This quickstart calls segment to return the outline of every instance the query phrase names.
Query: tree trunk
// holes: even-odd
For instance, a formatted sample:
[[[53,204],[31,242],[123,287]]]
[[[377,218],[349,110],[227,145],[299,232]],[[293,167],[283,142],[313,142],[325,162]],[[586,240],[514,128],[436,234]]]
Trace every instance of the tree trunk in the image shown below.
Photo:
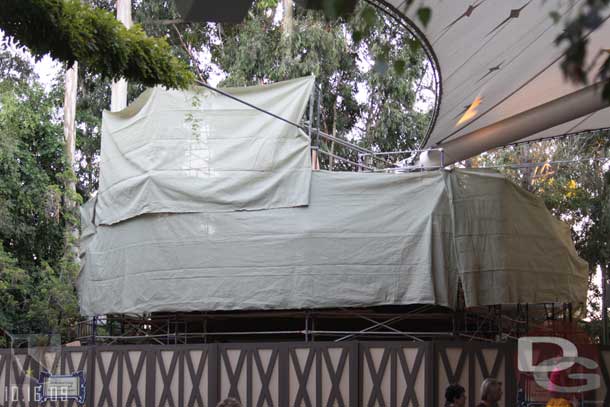
[[[76,130],[75,125],[76,101],[78,81],[78,65],[76,61],[72,66],[72,67],[66,70],[65,77],[64,113],[64,128],[65,150],[66,157],[72,167],[74,162]],[[75,190],[75,185],[73,181],[70,189]]]
[[[291,35],[293,31],[293,18],[294,20],[293,11],[293,0],[282,0],[282,10],[283,8],[282,25],[281,23],[282,31],[287,35]]]
[[[281,27],[284,39],[283,44],[283,48],[282,65],[286,64],[289,65],[292,59],[292,35],[294,27],[293,4],[293,0],[282,0],[282,6],[283,14],[282,16]]]
[[[65,155],[71,173],[73,171],[75,151],[75,145],[76,133],[75,120],[78,80],[78,65],[75,61],[71,68],[67,69],[65,74],[64,115],[64,125]],[[74,261],[78,261],[78,247],[77,243],[79,236],[78,222],[70,222],[66,225],[69,232],[66,235],[66,253],[70,252],[69,256],[73,258]],[[76,193],[76,185],[71,176],[66,182],[66,189],[64,201],[65,209],[70,212],[75,212],[76,208],[76,203],[73,198]]]
[[[111,106],[110,110],[114,112],[119,111],[125,108],[127,104],[127,94],[128,84],[125,79],[121,79],[118,81],[112,83],[111,90]],[[128,28],[132,27],[131,10],[131,0],[117,0],[116,4],[117,8],[117,19],[123,23]]]

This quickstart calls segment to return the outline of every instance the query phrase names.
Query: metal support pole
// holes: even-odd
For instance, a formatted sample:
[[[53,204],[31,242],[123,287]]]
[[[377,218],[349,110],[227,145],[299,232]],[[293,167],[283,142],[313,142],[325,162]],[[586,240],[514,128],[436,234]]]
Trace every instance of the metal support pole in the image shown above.
[[[319,150],[320,144],[321,119],[320,121],[321,114],[321,98],[322,90],[321,83],[320,85],[317,91],[318,91],[317,98],[317,136],[316,145]]]
[[[312,170],[316,171],[320,169],[319,158],[320,136],[320,97],[321,91],[316,87],[314,87],[314,92],[317,91],[317,99],[316,122],[316,140],[314,144],[312,140],[311,154],[312,162]],[[313,108],[310,108],[310,111],[313,115]],[[313,96],[312,99],[313,102]],[[311,123],[311,117],[310,120]]]
[[[97,344],[96,343],[96,338],[97,322],[97,318],[95,315],[92,319],[92,332],[91,330],[92,335],[91,340],[93,345]]]
[[[601,343],[606,346],[608,342],[608,293],[608,282],[607,269],[605,265],[601,265],[602,283],[602,337]]]
[[[602,81],[512,116],[479,129],[442,143],[446,153],[445,160],[447,165],[467,159],[494,148],[509,144],[536,133],[587,115],[608,107],[608,101],[602,97],[602,91],[607,82]]]
[[[314,104],[314,99],[315,85],[310,95],[309,102],[309,109],[308,119],[309,123],[308,128],[308,136],[310,140],[310,147],[312,144],[312,128],[313,124]]]
[[[526,334],[529,330],[529,305],[527,302],[525,305],[526,329]]]
[[[205,334],[207,334],[207,317],[205,320],[204,318],[203,325],[203,329]],[[206,335],[204,339],[204,343],[207,343],[207,335]]]
[[[499,334],[500,340],[502,340],[503,334],[502,308],[502,304],[498,304],[497,313],[496,317],[498,318],[498,323],[497,321],[498,326],[497,327]]]

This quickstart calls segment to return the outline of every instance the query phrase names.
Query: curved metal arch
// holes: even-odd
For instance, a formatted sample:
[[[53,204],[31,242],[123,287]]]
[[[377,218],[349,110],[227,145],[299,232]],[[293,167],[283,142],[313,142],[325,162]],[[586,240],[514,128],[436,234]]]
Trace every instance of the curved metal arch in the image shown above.
[[[364,0],[369,4],[392,18],[412,35],[421,45],[431,65],[433,72],[433,79],[435,83],[435,100],[431,119],[425,134],[417,149],[422,149],[427,143],[438,118],[442,96],[442,76],[438,59],[434,51],[432,46],[424,34],[411,19],[402,12],[384,0]]]

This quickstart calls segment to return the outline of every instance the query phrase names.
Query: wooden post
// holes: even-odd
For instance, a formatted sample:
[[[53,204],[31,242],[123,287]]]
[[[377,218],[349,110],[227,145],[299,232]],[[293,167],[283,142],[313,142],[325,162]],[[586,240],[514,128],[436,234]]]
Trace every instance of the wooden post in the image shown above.
[[[111,105],[110,110],[114,112],[119,111],[125,108],[127,104],[127,94],[128,84],[125,79],[121,79],[118,81],[112,83],[111,92]],[[131,0],[117,0],[117,19],[121,22],[128,28],[132,27],[131,8]]]

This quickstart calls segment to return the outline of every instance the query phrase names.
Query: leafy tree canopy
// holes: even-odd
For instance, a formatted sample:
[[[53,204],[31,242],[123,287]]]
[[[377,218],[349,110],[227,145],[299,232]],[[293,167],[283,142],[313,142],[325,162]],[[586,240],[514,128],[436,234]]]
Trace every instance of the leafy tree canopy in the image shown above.
[[[164,39],[148,37],[138,24],[128,30],[109,12],[99,8],[93,8],[76,0],[5,0],[0,3],[0,29],[17,41],[19,45],[27,47],[34,56],[41,57],[48,53],[54,58],[71,65],[75,60],[92,73],[100,75],[104,78],[117,79],[121,77],[150,86],[159,84],[174,88],[185,88],[194,82],[194,76],[188,66],[173,55],[171,48]]]
[[[278,11],[277,1],[256,1],[247,19],[240,25],[222,27],[219,44],[212,46],[213,60],[228,75],[222,84],[232,86],[264,83],[313,74],[321,90],[320,128],[327,133],[378,151],[416,148],[429,121],[428,115],[414,108],[417,96],[417,85],[426,71],[424,52],[408,32],[386,15],[364,2],[356,2],[354,12],[347,18],[328,19],[320,12],[295,7],[288,23],[285,14]],[[353,151],[346,150],[332,142],[322,142],[320,147],[323,152],[349,157],[353,162],[358,159]],[[336,164],[346,168],[346,164],[324,158],[322,165],[332,168]],[[375,64],[381,57],[384,65]]]
[[[0,57],[0,241],[0,327],[10,332],[27,333],[67,333],[68,327],[79,317],[74,284],[78,268],[68,251],[69,239],[66,229],[66,223],[75,221],[75,214],[65,207],[66,197],[74,198],[65,187],[65,180],[72,176],[64,157],[63,134],[62,126],[54,117],[61,95],[47,94],[37,81],[30,63],[16,56],[3,51]]]
[[[607,158],[610,153],[610,134],[607,130],[587,133],[558,140],[547,140],[502,148],[481,155],[471,160],[470,164],[475,167],[484,166],[496,166],[521,186],[544,199],[546,205],[557,217],[570,225],[574,243],[579,255],[589,263],[590,293],[588,308],[590,318],[595,321],[600,318],[600,289],[593,277],[600,271],[610,271],[610,181],[610,162]],[[600,335],[599,324],[593,324],[587,328],[596,336]]]

